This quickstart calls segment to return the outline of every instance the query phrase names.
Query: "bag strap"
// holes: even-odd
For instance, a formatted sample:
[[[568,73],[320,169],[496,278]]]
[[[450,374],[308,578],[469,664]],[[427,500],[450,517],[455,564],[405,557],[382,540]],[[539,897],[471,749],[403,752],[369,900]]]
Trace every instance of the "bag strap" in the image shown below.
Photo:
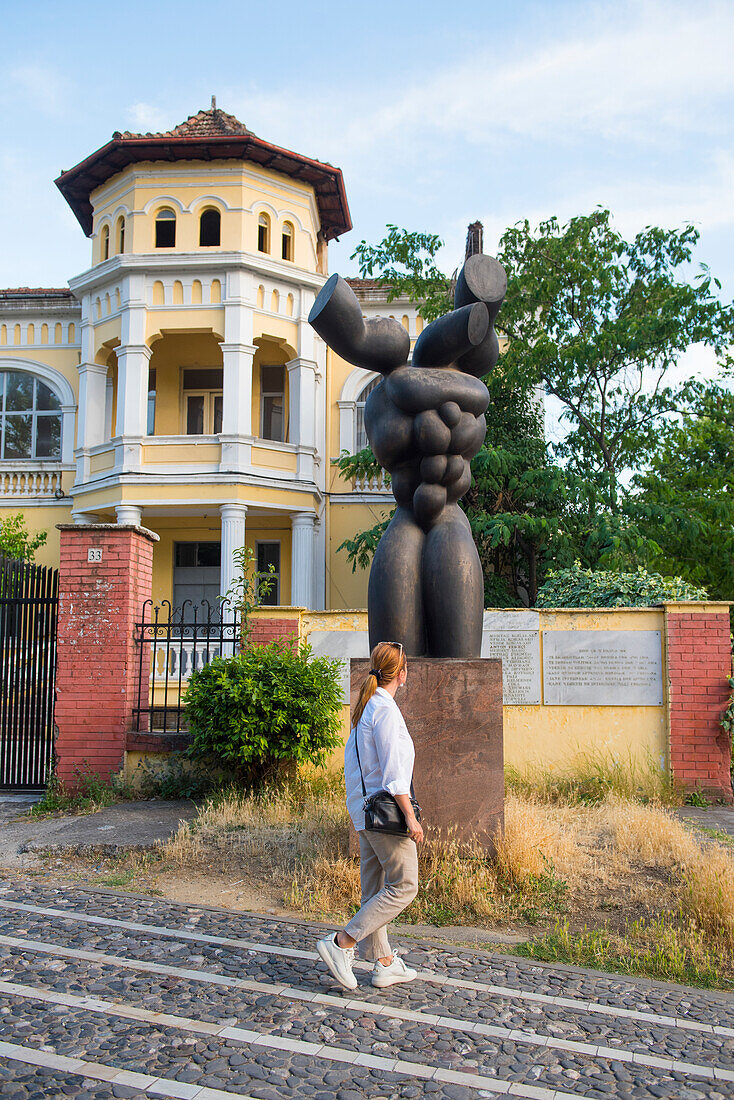
[[[355,747],[360,776],[363,796],[366,800],[367,795],[358,748],[358,726],[354,726],[354,733]]]

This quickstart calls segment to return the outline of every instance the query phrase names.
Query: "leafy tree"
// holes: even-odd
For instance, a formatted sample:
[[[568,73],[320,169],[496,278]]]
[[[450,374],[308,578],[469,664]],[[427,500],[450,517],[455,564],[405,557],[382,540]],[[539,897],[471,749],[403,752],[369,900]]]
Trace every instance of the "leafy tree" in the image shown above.
[[[532,230],[527,220],[504,231],[497,254],[508,274],[508,292],[497,322],[508,339],[502,365],[509,378],[540,386],[560,403],[569,431],[554,450],[573,468],[586,475],[603,474],[609,506],[614,512],[620,508],[620,478],[626,471],[638,469],[642,458],[654,444],[662,423],[681,405],[681,396],[668,384],[669,372],[686,348],[696,341],[713,347],[724,364],[732,363],[726,351],[734,332],[734,307],[722,305],[713,291],[720,286],[703,266],[691,283],[686,279],[699,233],[690,225],[679,231],[648,227],[627,242],[613,226],[609,211],[601,209],[573,219],[563,226],[553,217]]]
[[[554,217],[533,231],[527,221],[505,231],[496,254],[508,272],[508,292],[496,324],[506,343],[499,365],[486,380],[490,393],[487,442],[472,464],[473,486],[464,501],[484,567],[487,605],[533,599],[549,567],[569,566],[577,557],[585,568],[621,569],[639,560],[663,559],[656,536],[676,524],[680,534],[692,528],[681,507],[661,497],[643,499],[627,490],[628,477],[655,449],[668,422],[686,403],[688,386],[676,392],[666,382],[671,367],[690,342],[711,344],[727,365],[724,349],[734,330],[734,308],[723,306],[713,294],[711,277],[704,268],[691,284],[678,277],[691,260],[698,233],[689,226],[679,232],[648,228],[628,243],[613,227],[609,212],[601,209],[561,226]],[[420,313],[430,320],[451,308],[452,279],[440,273],[434,260],[442,242],[436,236],[388,227],[388,235],[375,247],[362,242],[355,251],[362,277],[378,276],[391,299],[404,294],[420,303]],[[558,400],[569,432],[551,455],[545,443],[536,388]],[[342,543],[354,568],[367,566],[388,520]],[[371,475],[379,470],[369,449],[356,456],[342,456],[339,464],[346,476]]]
[[[0,521],[0,554],[12,558],[29,561],[33,561],[36,550],[46,543],[48,536],[47,532],[41,531],[32,536],[27,529],[24,515],[19,512]]]
[[[351,258],[357,258],[361,278],[377,277],[379,282],[386,288],[388,301],[392,301],[399,297],[406,297],[417,304],[419,314],[430,322],[453,308],[453,281],[436,267],[435,257],[444,243],[437,235],[405,230],[388,224],[386,237],[376,245],[369,245],[364,239],[357,245]]]
[[[652,454],[649,469],[634,478],[635,503],[642,524],[658,550],[648,556],[652,567],[678,574],[692,584],[706,587],[713,599],[734,599],[734,394],[715,383],[706,385],[696,382],[689,387],[690,404],[679,423],[667,427]]]

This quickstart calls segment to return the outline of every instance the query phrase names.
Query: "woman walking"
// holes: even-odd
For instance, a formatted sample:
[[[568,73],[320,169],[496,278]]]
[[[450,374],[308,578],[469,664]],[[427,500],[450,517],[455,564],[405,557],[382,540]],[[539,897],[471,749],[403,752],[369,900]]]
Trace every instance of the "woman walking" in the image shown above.
[[[361,909],[337,935],[330,934],[317,944],[318,954],[336,979],[348,990],[358,987],[352,969],[357,942],[365,959],[374,962],[372,984],[379,988],[413,980],[416,975],[389,946],[386,927],[416,897],[418,886],[417,844],[423,841],[424,834],[411,801],[412,776],[415,753],[413,743],[395,699],[396,690],[407,682],[407,660],[401,642],[379,642],[371,652],[371,670],[362,686],[352,718],[352,727],[345,751],[345,774],[348,811],[360,841]],[[401,835],[366,828],[364,800],[379,792],[389,792],[405,817],[406,832]]]

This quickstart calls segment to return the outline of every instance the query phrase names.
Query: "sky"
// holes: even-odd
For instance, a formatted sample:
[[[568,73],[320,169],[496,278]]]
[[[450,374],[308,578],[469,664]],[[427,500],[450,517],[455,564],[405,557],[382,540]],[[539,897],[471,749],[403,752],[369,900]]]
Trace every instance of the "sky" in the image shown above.
[[[387,223],[439,234],[446,243],[439,260],[451,272],[462,260],[467,223],[479,219],[485,224],[485,251],[492,252],[503,229],[521,219],[568,218],[602,205],[610,209],[621,232],[631,235],[649,223],[675,228],[691,221],[702,234],[696,256],[721,280],[723,298],[734,296],[734,0],[598,2],[462,0],[457,4],[371,0],[370,4],[282,0],[278,4],[131,0],[123,5],[0,0],[3,52],[0,80],[0,286],[61,286],[89,265],[90,244],[53,183],[55,177],[105,143],[115,130],[164,130],[210,104],[211,95],[263,139],[342,167],[355,229],[330,246],[330,270],[357,274],[350,256],[359,240],[378,241]],[[686,372],[709,361],[694,350],[686,362]]]

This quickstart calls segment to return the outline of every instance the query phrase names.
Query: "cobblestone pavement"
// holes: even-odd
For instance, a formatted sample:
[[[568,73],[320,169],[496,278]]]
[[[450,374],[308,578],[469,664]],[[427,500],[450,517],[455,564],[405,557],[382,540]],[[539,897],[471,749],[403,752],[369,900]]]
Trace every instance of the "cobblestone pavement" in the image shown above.
[[[409,1098],[467,1100],[504,1094],[536,1100],[603,1097],[730,1100],[734,1097],[734,997],[520,960],[473,950],[448,949],[405,942],[402,956],[420,971],[416,982],[379,992],[369,984],[369,968],[358,967],[359,991],[342,992],[314,956],[315,926],[107,892],[0,879],[0,1097],[4,1100],[47,1098],[165,1097],[204,1100],[232,1098],[342,1100]]]

